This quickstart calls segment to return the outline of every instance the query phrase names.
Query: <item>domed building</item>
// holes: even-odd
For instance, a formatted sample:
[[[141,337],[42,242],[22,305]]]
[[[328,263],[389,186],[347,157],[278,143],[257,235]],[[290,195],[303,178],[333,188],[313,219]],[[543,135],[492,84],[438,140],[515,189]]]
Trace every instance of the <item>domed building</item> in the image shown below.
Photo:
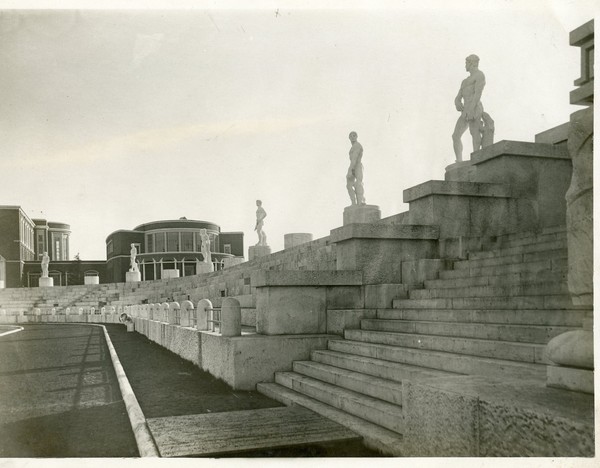
[[[230,257],[243,257],[243,232],[222,232],[217,224],[205,221],[181,218],[177,220],[161,220],[144,223],[131,230],[119,230],[112,233],[106,239],[107,270],[108,282],[124,282],[126,274],[130,267],[130,258],[131,244],[135,245],[137,252],[136,262],[138,262],[142,281],[166,278],[165,270],[178,270],[180,277],[195,275],[197,262],[203,261],[201,234],[201,229],[206,229],[210,242],[211,259],[215,270],[222,269],[223,259]]]

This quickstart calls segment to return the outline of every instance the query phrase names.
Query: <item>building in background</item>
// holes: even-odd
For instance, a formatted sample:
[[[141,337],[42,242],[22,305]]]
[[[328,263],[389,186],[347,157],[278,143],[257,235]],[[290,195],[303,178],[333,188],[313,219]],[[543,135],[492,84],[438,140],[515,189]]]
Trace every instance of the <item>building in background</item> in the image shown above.
[[[243,232],[222,232],[217,224],[211,222],[181,218],[177,220],[162,220],[145,223],[136,227],[132,230],[119,230],[112,233],[106,239],[107,268],[108,282],[123,282],[130,267],[130,256],[131,244],[135,244],[137,251],[137,260],[143,281],[161,279],[165,270],[179,270],[180,277],[196,275],[196,263],[204,260],[201,250],[202,244],[199,231],[206,228],[211,244],[210,249],[215,271],[221,269],[223,260],[228,257],[243,257]]]

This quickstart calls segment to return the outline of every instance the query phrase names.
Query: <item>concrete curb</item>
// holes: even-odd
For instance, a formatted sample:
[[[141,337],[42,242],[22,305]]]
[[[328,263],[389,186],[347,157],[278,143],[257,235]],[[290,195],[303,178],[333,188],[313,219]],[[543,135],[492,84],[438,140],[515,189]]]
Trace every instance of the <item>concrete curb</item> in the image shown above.
[[[19,332],[23,330],[23,327],[19,326],[12,326],[13,330],[5,331],[7,332],[2,332],[0,333],[0,337],[5,336],[10,334]],[[3,326],[0,325],[0,330]],[[10,325],[8,325],[6,326],[10,327]]]
[[[141,457],[160,457],[158,449],[147,425],[145,417],[121,364],[105,326],[100,324],[69,322],[63,323],[46,323],[49,325],[74,325],[100,327],[103,329],[104,334],[121,392],[123,398],[139,452]]]

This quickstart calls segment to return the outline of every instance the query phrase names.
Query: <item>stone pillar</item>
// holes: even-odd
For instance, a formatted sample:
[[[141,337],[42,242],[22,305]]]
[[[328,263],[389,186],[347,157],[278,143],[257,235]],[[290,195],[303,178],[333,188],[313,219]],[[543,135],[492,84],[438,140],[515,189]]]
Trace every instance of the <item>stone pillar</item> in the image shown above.
[[[250,245],[248,254],[249,260],[271,254],[271,250],[270,246],[266,245],[254,245],[256,246],[251,246]]]
[[[311,242],[313,239],[313,235],[310,233],[289,233],[284,235],[284,249],[288,249],[305,243]]]
[[[241,336],[241,309],[239,301],[233,298],[225,298],[222,303],[221,312],[221,326],[220,331],[222,336],[226,337]]]
[[[558,387],[589,393],[593,393],[593,258],[593,83],[593,63],[590,59],[594,52],[594,28],[593,20],[571,32],[570,37],[570,44],[581,48],[581,68],[582,76],[574,83],[578,87],[570,93],[570,104],[590,106],[571,115],[568,142],[568,148],[572,161],[572,176],[571,183],[566,195],[567,208],[568,280],[569,291],[574,305],[583,307],[587,309],[581,330],[567,332],[552,339],[547,346],[547,358],[553,363],[547,367],[547,386]]]
[[[196,328],[199,330],[208,330],[209,328],[208,326],[209,314],[213,307],[211,301],[207,299],[203,299],[198,302],[197,308],[197,312]]]
[[[140,282],[141,280],[141,272],[137,271],[129,271],[127,272],[126,273],[126,281],[127,283],[136,282]]]
[[[381,213],[378,205],[364,205],[352,205],[344,208],[343,219],[343,226],[355,223],[375,223],[381,219]]]
[[[53,287],[54,285],[53,278],[51,277],[40,277],[39,280],[39,287]]]

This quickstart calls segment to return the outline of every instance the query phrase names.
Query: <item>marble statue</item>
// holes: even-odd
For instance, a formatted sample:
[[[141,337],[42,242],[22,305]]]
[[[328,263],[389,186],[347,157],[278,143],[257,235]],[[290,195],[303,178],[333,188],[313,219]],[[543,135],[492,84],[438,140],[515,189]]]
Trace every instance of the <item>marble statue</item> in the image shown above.
[[[201,250],[203,257],[203,262],[212,264],[211,247],[210,237],[209,236],[206,229],[200,229],[201,246]]]
[[[494,122],[488,114],[484,112],[482,104],[480,100],[485,84],[485,75],[478,69],[479,57],[475,55],[471,55],[466,58],[465,68],[470,74],[467,78],[462,81],[459,91],[455,99],[455,104],[456,108],[461,114],[457,121],[452,137],[454,150],[457,162],[462,161],[462,153],[463,147],[461,138],[467,128],[469,128],[473,144],[473,152],[493,143],[494,126]]]
[[[268,215],[262,206],[262,200],[256,200],[256,204],[257,208],[256,213],[256,225],[254,230],[257,232],[258,237],[258,241],[256,246],[267,246],[267,238],[265,233],[263,230],[264,218]]]
[[[130,259],[131,267],[129,271],[132,272],[138,272],[139,270],[138,263],[136,262],[137,250],[135,246],[135,244],[131,243],[130,255]]]
[[[48,252],[43,252],[42,261],[41,259],[42,277],[44,278],[48,278],[48,274],[49,264],[50,259],[47,253]]]
[[[346,185],[351,201],[351,205],[364,205],[365,201],[363,183],[363,167],[362,163],[363,149],[362,145],[357,140],[357,133],[353,131],[348,135],[352,146],[349,152],[350,164],[346,177],[347,181]]]

